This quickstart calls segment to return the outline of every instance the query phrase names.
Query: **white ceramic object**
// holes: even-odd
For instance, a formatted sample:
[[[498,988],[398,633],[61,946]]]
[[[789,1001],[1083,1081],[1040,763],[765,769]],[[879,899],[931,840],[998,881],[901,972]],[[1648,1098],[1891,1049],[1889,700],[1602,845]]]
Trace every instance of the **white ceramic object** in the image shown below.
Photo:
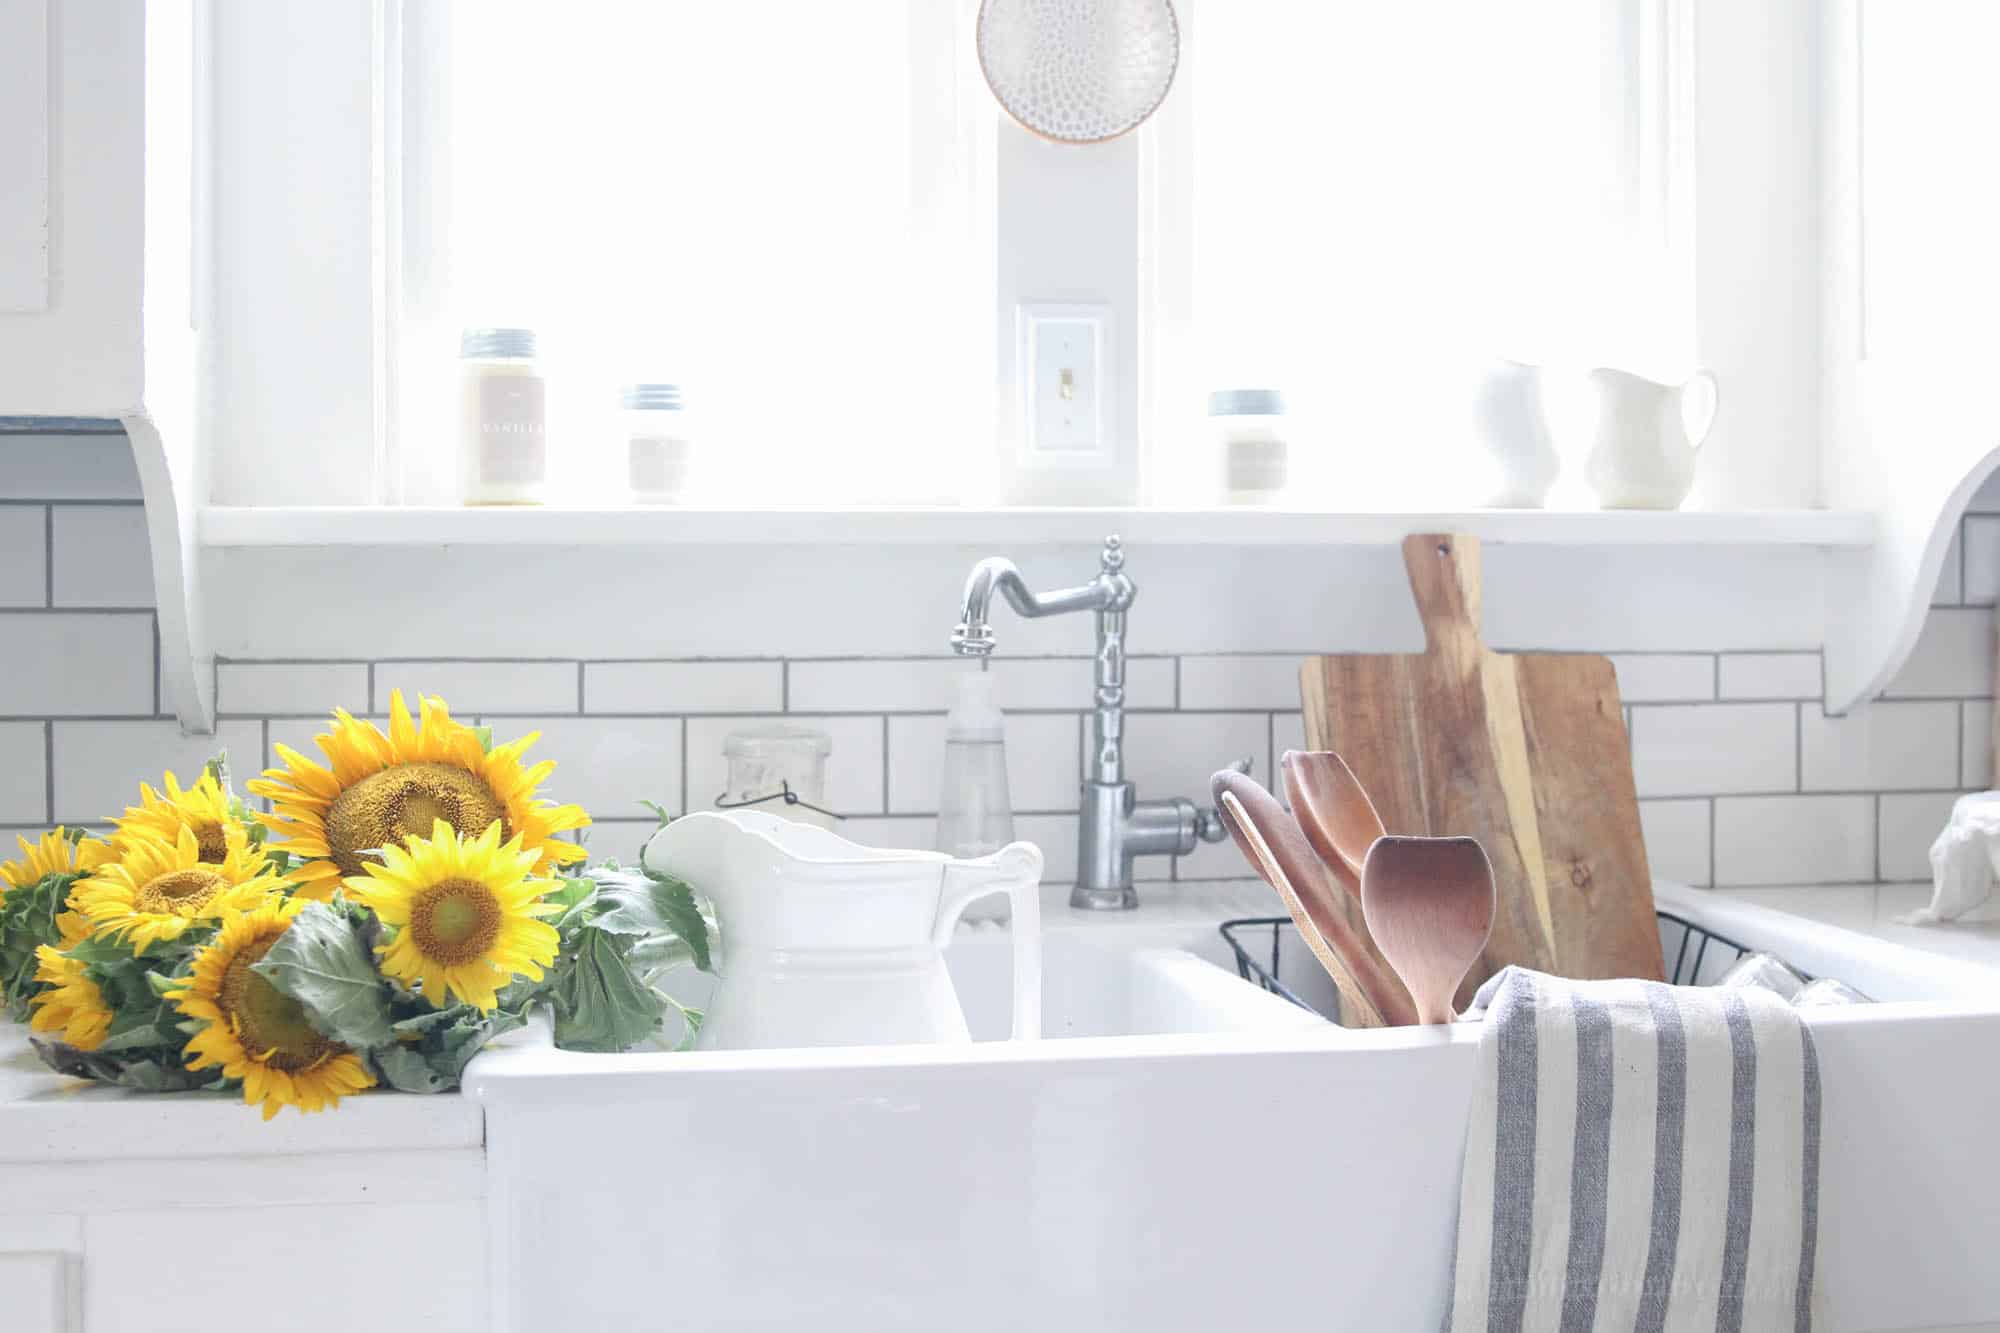
[[[1113,138],[1138,126],[1156,110],[1169,91],[1179,62],[1179,25],[1171,0],[983,0],[976,25],[979,61],[990,88],[1004,109],[1030,131],[1062,143],[1093,143]]]
[[[1542,508],[1560,472],[1560,457],[1552,440],[1543,402],[1540,368],[1500,358],[1484,368],[1475,385],[1471,405],[1471,426],[1475,441],[1489,459],[1493,470],[1492,489],[1482,503],[1492,508]]]
[[[1612,509],[1675,510],[1685,501],[1693,486],[1697,454],[1712,425],[1719,405],[1719,387],[1713,374],[1702,370],[1681,384],[1663,384],[1619,369],[1597,368],[1585,377],[1595,401],[1595,418],[1584,474],[1601,507]]]
[[[1929,905],[1905,917],[1905,924],[1931,924],[1958,919],[1986,907],[1993,899],[1995,875],[2000,873],[2000,791],[1984,791],[1961,796],[1955,802],[1950,817],[1928,852],[1933,874],[1933,896]]]
[[[941,955],[967,905],[988,894],[1007,894],[1012,908],[1014,1038],[1040,1037],[1041,1003],[1039,896],[1042,855],[1036,846],[1018,841],[987,857],[963,861],[935,851],[890,851],[864,847],[821,829],[755,811],[695,811],[656,833],[646,853],[649,864],[682,878],[714,903],[718,923],[720,979],[696,1042],[699,1050],[969,1042],[971,1036]]]
[[[1314,1328],[1371,1333],[1440,1327],[1459,1190],[1460,1153],[1479,1055],[1476,1025],[1362,1032],[1255,1017],[1284,1003],[1187,954],[1223,955],[1217,920],[1269,909],[1269,894],[1254,886],[1185,884],[1129,913],[1068,914],[1059,885],[1046,898],[1049,1036],[1075,1039],[898,1048],[593,1055],[527,1047],[486,1052],[467,1074],[486,1116],[494,1332],[675,1326],[704,1329],[935,1330],[1292,1328],[1310,1310]],[[1840,976],[1882,1003],[1808,1010],[1825,1090],[1819,1247],[1827,1329],[1936,1329],[2000,1321],[2000,1266],[1968,1260],[1954,1238],[2000,1235],[2000,1155],[1989,1151],[2000,1063],[1977,1057],[2000,1040],[2000,987],[1987,969],[1732,901],[1724,894],[1660,885],[1660,906],[1819,975]],[[1008,933],[962,926],[946,955],[976,1036],[1006,1032]],[[663,1244],[688,1261],[666,1282]]]

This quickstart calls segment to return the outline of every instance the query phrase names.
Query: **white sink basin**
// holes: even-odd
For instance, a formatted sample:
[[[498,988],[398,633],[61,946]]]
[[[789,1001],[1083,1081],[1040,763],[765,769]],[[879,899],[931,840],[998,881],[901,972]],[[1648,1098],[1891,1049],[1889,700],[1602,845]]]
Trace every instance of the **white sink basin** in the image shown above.
[[[485,1100],[495,1305],[501,1330],[633,1327],[1012,1330],[1312,1326],[1373,1332],[1437,1327],[1442,1308],[1477,1028],[1347,1032],[1262,993],[1190,951],[1223,958],[1216,922],[1274,908],[1261,886],[1160,886],[1136,914],[1076,918],[1050,896],[1046,1041],[956,1046],[589,1056],[530,1047],[488,1051],[469,1070],[468,1087]],[[1695,893],[1662,890],[1662,904],[1896,1002],[1814,1014],[1824,1094],[1821,1258],[1830,1332],[2000,1322],[2000,1274],[1983,1252],[2000,1227],[2000,1160],[1988,1150],[2000,1103],[2000,986],[1991,972]],[[950,965],[975,1035],[995,1036],[1005,1024],[1005,935],[990,926],[960,935]]]

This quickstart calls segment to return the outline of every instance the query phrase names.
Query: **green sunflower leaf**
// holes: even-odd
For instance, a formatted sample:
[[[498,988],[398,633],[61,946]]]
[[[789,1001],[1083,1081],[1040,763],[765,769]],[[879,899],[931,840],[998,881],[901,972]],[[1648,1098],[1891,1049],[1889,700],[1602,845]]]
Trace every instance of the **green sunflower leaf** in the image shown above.
[[[431,1094],[449,1091],[455,1086],[432,1068],[422,1051],[415,1047],[393,1046],[369,1052],[384,1082],[393,1088],[406,1093]]]
[[[668,1001],[633,972],[620,946],[619,937],[593,926],[582,929],[577,954],[566,968],[560,967],[555,992],[555,1043],[562,1049],[608,1052],[622,1051],[653,1035],[659,1027]]]
[[[625,872],[603,873],[599,879],[597,901],[606,908],[589,922],[597,929],[620,935],[672,934],[686,943],[698,968],[710,970],[709,930],[689,885],[678,879],[649,869],[640,874]]]
[[[357,1049],[369,1049],[394,1042],[389,1020],[389,996],[375,967],[347,919],[323,903],[308,903],[252,970],[305,1007],[314,1027],[327,1037]]]

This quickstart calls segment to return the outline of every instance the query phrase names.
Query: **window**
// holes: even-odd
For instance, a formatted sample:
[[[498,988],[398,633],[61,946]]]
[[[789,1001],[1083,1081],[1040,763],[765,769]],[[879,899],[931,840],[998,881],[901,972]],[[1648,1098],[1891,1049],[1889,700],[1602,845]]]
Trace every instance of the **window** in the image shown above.
[[[403,360],[410,422],[399,433],[413,490],[449,491],[452,363],[460,327],[532,327],[547,378],[550,454],[560,499],[615,500],[623,481],[617,394],[630,381],[679,383],[699,445],[694,485],[701,500],[738,505],[955,499],[960,442],[979,429],[991,379],[991,255],[975,202],[979,138],[963,105],[960,6],[917,0],[830,4],[815,0],[627,0],[579,6],[536,0],[453,0],[440,41],[448,66],[414,72],[442,81],[429,112],[443,119],[435,172],[406,176],[404,193],[441,219],[418,243],[439,247],[448,281],[409,322]]]
[[[1590,0],[1498,5],[1439,0],[1392,4],[1289,4],[1274,0],[1202,0],[1190,24],[1186,128],[1164,151],[1159,174],[1188,173],[1159,218],[1166,283],[1182,282],[1179,320],[1162,319],[1159,421],[1168,474],[1203,484],[1208,475],[1190,462],[1206,392],[1236,386],[1281,387],[1295,416],[1294,480],[1335,507],[1432,507],[1464,499],[1465,388],[1483,360],[1495,356],[1579,368],[1608,363],[1669,373],[1691,352],[1686,286],[1677,249],[1671,6],[1656,0]]]
[[[987,92],[971,45],[972,0],[609,0],[583,7],[540,0],[458,0],[396,10],[428,35],[404,50],[404,113],[427,152],[403,158],[405,273],[423,273],[402,309],[394,462],[404,500],[451,500],[455,341],[463,327],[530,326],[539,335],[559,499],[614,502],[622,486],[617,390],[634,380],[680,383],[699,445],[695,499],[725,506],[994,501],[1016,445],[1015,302],[1102,305],[1119,340],[1109,389],[1120,472],[1105,494],[1169,506],[1216,500],[1204,405],[1212,389],[1277,386],[1292,403],[1293,484],[1303,506],[1440,508],[1472,497],[1462,460],[1466,391],[1484,358],[1683,373],[1693,345],[1679,82],[1686,75],[1684,0],[1557,0],[1529,5],[1180,0],[1184,56],[1163,112],[1128,141],[1086,149],[1028,145]]]

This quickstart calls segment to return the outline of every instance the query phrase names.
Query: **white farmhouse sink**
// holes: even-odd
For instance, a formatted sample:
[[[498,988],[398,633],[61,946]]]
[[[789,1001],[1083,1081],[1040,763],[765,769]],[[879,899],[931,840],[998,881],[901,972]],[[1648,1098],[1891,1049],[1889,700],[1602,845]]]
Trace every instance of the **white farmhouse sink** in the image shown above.
[[[1436,1328],[1442,1307],[1477,1028],[1348,1032],[1286,1005],[1219,968],[1218,920],[1275,910],[1260,885],[1158,885],[1136,914],[1072,915],[1052,893],[1046,913],[1048,1041],[958,1046],[587,1056],[527,1044],[485,1053],[467,1083],[484,1100],[495,1312],[500,1329],[1160,1329],[1296,1326],[1379,1331]],[[1661,904],[1894,1001],[1812,1015],[1825,1089],[1821,1261],[1830,1330],[1910,1329],[2000,1321],[2000,1272],[1985,1253],[2000,1230],[2000,1159],[1988,1149],[2000,1106],[2000,978],[1981,969],[1699,894],[1664,889]],[[1005,1027],[1006,936],[990,926],[960,932],[949,963],[976,1037]]]

